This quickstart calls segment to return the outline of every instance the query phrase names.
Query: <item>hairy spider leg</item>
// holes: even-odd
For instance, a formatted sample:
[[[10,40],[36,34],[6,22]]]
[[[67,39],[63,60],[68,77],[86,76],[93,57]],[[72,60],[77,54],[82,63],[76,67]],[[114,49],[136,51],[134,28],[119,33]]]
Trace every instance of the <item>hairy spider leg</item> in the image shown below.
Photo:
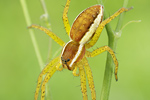
[[[59,58],[60,60],[60,55],[59,57],[57,57],[54,59],[48,64],[46,66],[42,71],[39,76],[38,79],[37,85],[35,93],[35,100],[37,100],[39,92],[39,91],[41,84],[42,80],[42,76],[46,74],[51,68],[52,70],[53,65],[58,62]]]
[[[86,81],[85,71],[83,67],[84,66],[80,66],[79,68],[79,72],[81,85],[81,89],[83,97],[83,100],[88,100],[87,95]]]
[[[84,67],[87,77],[89,85],[89,87],[91,91],[92,100],[96,100],[96,95],[94,83],[92,72],[90,67],[86,58],[84,56],[83,62],[84,60]]]
[[[57,69],[56,70],[57,65],[59,67],[61,64],[60,59],[58,63],[57,61],[57,63],[53,65],[54,66],[50,68],[52,69],[50,69],[45,77],[41,87],[41,100],[44,100],[45,96],[45,86],[48,81],[49,79],[50,81],[50,79],[54,73],[55,73]]]
[[[71,0],[67,0],[64,10],[63,15],[63,21],[65,28],[66,31],[69,36],[70,33],[70,29],[71,29],[68,19],[67,15],[70,3]]]
[[[65,44],[66,43],[62,40],[52,32],[46,28],[44,28],[44,27],[33,24],[27,28],[32,28],[41,29],[39,30],[43,31],[48,35],[56,42],[61,46],[64,46]]]
[[[115,78],[117,82],[118,78],[117,76],[118,68],[118,62],[116,57],[113,51],[110,47],[106,46],[102,46],[104,47],[101,47],[91,52],[88,52],[87,50],[86,55],[88,57],[94,57],[104,52],[104,51],[108,51],[112,57],[113,60],[115,65]]]
[[[97,41],[98,40],[101,33],[105,25],[111,21],[112,20],[123,12],[126,11],[130,11],[128,10],[132,9],[132,7],[130,8],[122,8],[118,10],[118,11],[108,18],[101,22],[96,31],[94,35],[90,41],[90,43],[89,41],[86,45],[85,43],[86,48],[89,48],[93,46]]]

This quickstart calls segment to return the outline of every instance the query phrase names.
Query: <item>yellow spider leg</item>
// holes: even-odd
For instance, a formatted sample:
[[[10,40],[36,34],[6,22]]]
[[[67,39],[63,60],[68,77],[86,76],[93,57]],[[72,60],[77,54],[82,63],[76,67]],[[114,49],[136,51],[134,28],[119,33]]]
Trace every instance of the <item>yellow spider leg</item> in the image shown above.
[[[79,73],[77,73],[77,69],[78,67],[76,65],[73,71],[73,75],[75,76],[79,76]]]
[[[89,85],[90,91],[91,89],[92,100],[96,100],[96,94],[94,84],[92,72],[88,63],[87,59],[85,57],[84,62],[84,66],[87,77]]]
[[[91,52],[88,52],[87,50],[86,55],[88,57],[93,57],[98,55],[104,52],[104,51],[108,51],[111,55],[115,65],[115,78],[117,82],[118,78],[117,76],[118,68],[118,62],[116,57],[113,51],[110,47],[106,46],[102,46],[104,47],[101,47]]]
[[[56,71],[57,70],[56,67],[61,65],[61,63],[59,61],[55,67],[55,65],[52,67],[51,68],[48,72],[44,79],[44,80],[41,87],[41,100],[44,100],[45,96],[45,85],[52,76]]]
[[[83,100],[88,100],[87,95],[86,83],[86,79],[85,72],[83,67],[79,67],[79,71],[81,84],[81,89],[83,96]]]
[[[38,78],[38,81],[35,93],[35,100],[37,100],[39,91],[41,84],[42,80],[42,76],[45,75],[54,64],[59,61],[60,57],[57,57],[54,59],[43,69]]]
[[[67,15],[70,3],[70,0],[67,0],[67,2],[64,9],[63,16],[63,21],[65,28],[66,31],[68,35],[69,35],[71,27],[70,29],[70,27]]]
[[[86,48],[89,48],[93,46],[97,41],[105,25],[111,21],[112,20],[123,12],[126,11],[128,11],[133,8],[127,8],[129,9],[125,8],[122,8],[118,10],[118,11],[108,18],[101,22],[94,35],[90,41],[89,43],[85,44]]]
[[[63,69],[63,67],[60,68],[60,66],[56,66],[56,68],[58,71],[62,71]]]
[[[48,35],[56,42],[61,46],[64,46],[65,44],[66,43],[62,40],[52,32],[46,28],[44,28],[44,27],[33,24],[34,25],[32,25],[27,28],[36,28],[41,30],[42,31],[43,31]]]
[[[56,68],[58,71],[62,71],[63,69],[63,67],[60,68],[60,66],[56,66]],[[61,62],[60,61],[60,63],[61,63]]]

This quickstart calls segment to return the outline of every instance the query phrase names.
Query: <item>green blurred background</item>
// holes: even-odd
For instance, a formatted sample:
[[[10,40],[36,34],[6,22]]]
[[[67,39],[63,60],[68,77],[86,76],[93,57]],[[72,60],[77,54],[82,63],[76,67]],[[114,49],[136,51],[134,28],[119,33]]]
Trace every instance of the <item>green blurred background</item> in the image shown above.
[[[25,20],[21,5],[19,0],[0,0],[0,47],[1,45],[0,52],[0,100],[33,100],[38,76],[41,71],[35,53],[33,46]],[[121,37],[118,42],[116,53],[119,63],[119,80],[117,83],[113,75],[109,100],[150,100],[150,36],[149,32],[150,14],[150,0],[129,0],[128,7],[132,6],[135,8],[125,14],[124,24],[132,20],[143,20],[139,23],[132,23],[128,25],[123,29]],[[71,71],[65,70],[60,72],[56,72],[49,82],[50,86],[52,100],[82,100],[82,95],[80,89],[80,81],[79,77],[74,77]],[[48,10],[52,27],[53,32],[63,39],[66,43],[69,39],[65,31],[62,20],[62,16],[63,10],[66,0],[45,0]],[[103,80],[105,67],[106,57],[106,52],[102,54],[93,58],[88,59],[92,70],[94,79],[97,96],[97,100],[100,100],[100,96]],[[51,56],[52,58],[48,58],[48,53],[49,37],[45,34],[38,30],[34,30],[42,58],[45,64],[49,62],[53,57],[53,54],[61,47],[52,40],[52,49]],[[92,5],[98,4],[96,0],[72,0],[71,3],[68,16],[71,25],[78,14],[84,9]],[[26,0],[31,18],[32,22],[39,25],[45,26],[44,22],[39,17],[44,13],[41,5],[40,0]],[[109,15],[111,15],[115,12],[122,7],[123,0],[105,0],[104,3]],[[96,44],[91,50],[101,46],[107,45],[107,35],[105,29],[104,29],[99,40]],[[112,27],[115,28],[118,18],[117,18],[111,22]],[[91,95],[88,87],[88,94],[89,100],[91,100]]]

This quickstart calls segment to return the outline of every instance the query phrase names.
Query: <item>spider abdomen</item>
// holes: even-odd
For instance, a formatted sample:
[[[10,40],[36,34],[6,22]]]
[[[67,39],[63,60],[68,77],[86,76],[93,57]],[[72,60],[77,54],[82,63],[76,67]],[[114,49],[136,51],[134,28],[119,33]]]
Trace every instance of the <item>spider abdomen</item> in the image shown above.
[[[61,59],[63,67],[67,67],[69,70],[73,70],[74,68],[73,64],[77,62],[82,59],[85,53],[85,46],[81,44],[78,44],[80,43],[73,41],[71,41],[67,43],[63,49]]]
[[[72,40],[77,42],[81,44],[84,44],[89,41],[94,34],[98,26],[102,20],[103,16],[103,6],[101,5],[96,5],[92,6],[86,9],[78,15],[73,24],[70,32],[70,37]]]

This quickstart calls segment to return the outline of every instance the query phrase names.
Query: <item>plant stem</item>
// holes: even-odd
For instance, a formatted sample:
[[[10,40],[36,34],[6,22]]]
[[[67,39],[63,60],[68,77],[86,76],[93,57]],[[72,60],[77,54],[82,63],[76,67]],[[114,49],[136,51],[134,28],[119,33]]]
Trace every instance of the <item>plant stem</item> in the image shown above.
[[[40,0],[44,13],[42,16],[41,16],[46,25],[48,29],[52,31],[50,22],[49,21],[49,16],[45,2],[45,0]],[[46,86],[46,100],[52,100],[52,98],[50,90],[50,87],[47,83]],[[52,56],[51,57],[52,45],[52,40],[53,39],[49,38],[49,43],[48,48],[49,46],[48,53],[48,58],[49,60]]]
[[[114,64],[111,56],[108,52],[107,54],[107,58],[105,70],[103,84],[101,94],[101,98],[100,96],[101,100],[108,100],[109,96],[109,95],[111,84],[112,77]],[[106,29],[108,37],[108,45],[112,50],[113,48],[113,52],[115,50],[115,46],[116,42],[115,44],[114,34],[109,23],[106,25]],[[104,17],[107,18],[107,15],[105,14],[104,13]]]
[[[121,13],[117,24],[116,29],[116,30],[114,31],[119,32],[121,28],[122,28],[124,15],[126,13],[122,13],[122,15]],[[123,7],[127,7],[128,1],[129,0],[124,0]]]
[[[41,18],[45,23],[48,29],[52,31],[51,25],[49,19],[50,19],[49,16],[47,8],[45,2],[45,0],[40,0],[44,13],[41,17]],[[53,39],[49,38],[49,43],[48,48],[49,46],[48,53],[48,58],[49,60],[52,56],[51,57],[52,53],[51,55],[52,47],[52,40]]]
[[[107,54],[107,58],[105,70],[103,83],[102,88],[101,95],[100,99],[103,100],[107,100],[109,99],[109,95],[110,91],[112,78],[114,66],[114,63],[110,54],[108,52]],[[120,39],[121,33],[120,34],[116,33],[119,32],[122,26],[123,20],[123,18],[124,14],[122,13],[119,18],[118,23],[116,29],[116,31],[113,31],[109,22],[106,26],[106,29],[108,37],[108,46],[115,52],[116,50],[118,38],[119,37]],[[124,2],[123,6],[126,7],[128,2],[128,0],[124,0]],[[104,19],[108,18],[106,11],[105,9],[104,15]],[[120,36],[117,36],[118,35]]]
[[[48,29],[53,30],[51,28],[51,24],[49,22],[49,16],[45,2],[45,0],[40,0],[44,13],[42,16],[44,18],[42,18],[46,24],[48,28]]]
[[[39,49],[39,48],[37,44],[36,38],[35,37],[34,32],[31,28],[29,31],[33,46],[38,60],[39,66],[40,64],[40,69],[43,69],[43,65],[44,65]],[[21,5],[22,7],[26,22],[27,26],[30,26],[31,25],[31,21],[27,6],[26,1],[27,0],[20,0]]]

